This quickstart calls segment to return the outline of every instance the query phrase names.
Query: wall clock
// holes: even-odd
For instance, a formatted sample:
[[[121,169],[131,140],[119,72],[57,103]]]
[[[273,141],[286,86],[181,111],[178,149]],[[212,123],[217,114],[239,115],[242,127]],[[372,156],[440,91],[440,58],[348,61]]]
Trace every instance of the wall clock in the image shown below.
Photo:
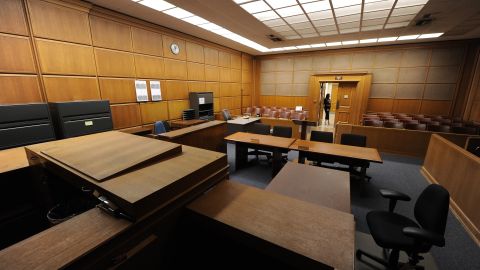
[[[173,43],[170,46],[171,52],[176,55],[178,55],[180,51],[180,49],[178,45],[179,44]]]

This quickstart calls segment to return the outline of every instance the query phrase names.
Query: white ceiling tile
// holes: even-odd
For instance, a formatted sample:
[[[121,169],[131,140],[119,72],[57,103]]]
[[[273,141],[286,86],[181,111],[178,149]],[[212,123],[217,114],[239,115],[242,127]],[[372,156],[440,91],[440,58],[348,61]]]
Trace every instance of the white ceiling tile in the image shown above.
[[[430,0],[398,0],[395,6],[396,8],[399,7],[405,7],[417,5],[424,5]]]
[[[289,27],[291,26],[285,25],[283,26],[271,27],[271,29],[277,32],[280,32],[291,31],[293,30]]]
[[[297,35],[298,34],[294,31],[292,30],[288,30],[286,31],[279,31],[278,33],[282,35],[283,36]]]
[[[292,6],[284,8],[276,9],[277,12],[280,16],[285,17],[292,16],[296,15],[303,14],[303,10],[297,5],[293,6]]]
[[[301,29],[312,28],[312,24],[309,22],[302,22],[304,23],[291,24],[291,26],[295,29]]]
[[[302,34],[300,35],[304,38],[318,37],[319,35],[315,32],[316,33]]]
[[[303,9],[308,13],[331,9],[331,7],[329,1],[317,1],[315,2],[308,3],[306,4],[302,4]]]
[[[336,8],[344,7],[349,6],[356,5],[360,5],[362,4],[362,0],[332,0],[333,7]]]
[[[312,22],[314,26],[320,26],[335,25],[335,22],[333,18],[331,19],[318,20],[312,21]]]
[[[400,16],[404,15],[417,14],[424,6],[422,5],[418,5],[420,6],[415,6],[399,8],[394,8],[393,12],[392,12],[391,16]]]
[[[336,30],[334,31],[330,31],[320,32],[320,36],[326,36],[337,35],[338,33]]]
[[[335,8],[334,10],[336,18],[337,17],[344,16],[361,13],[361,5],[354,5],[356,6],[351,6],[339,8]]]
[[[275,9],[285,7],[292,6],[297,4],[297,1],[295,0],[265,0],[271,7]]]
[[[367,20],[363,20],[362,22],[362,26],[366,26],[381,25],[385,24],[386,18],[381,18],[379,19]]]
[[[360,19],[360,14],[356,14],[352,15],[339,17],[337,17],[337,23],[341,23],[358,22]]]
[[[409,22],[400,22],[398,23],[389,23],[385,25],[385,29],[389,29],[396,28],[405,27],[409,25]]]
[[[369,12],[364,12],[363,15],[363,19],[366,20],[370,19],[385,18],[389,15],[390,10],[383,10],[379,11]]]
[[[252,15],[255,17],[259,20],[262,21],[270,20],[279,18],[279,16],[273,11],[264,11],[266,12],[262,12],[254,14]]]
[[[407,15],[403,16],[397,16],[393,17],[393,16],[389,18],[388,23],[393,23],[404,22],[408,22],[412,21],[415,17],[417,15]]]
[[[382,25],[366,26],[363,27],[362,25],[361,31],[370,31],[383,29],[383,23]]]
[[[318,12],[310,13],[307,15],[309,16],[311,20],[317,20],[324,19],[333,18],[333,14],[331,10],[325,10],[327,11],[322,11]]]
[[[309,34],[316,33],[316,30],[313,28],[306,28],[308,29],[303,29],[297,30],[298,33],[302,35],[305,34]]]
[[[349,22],[351,23],[339,24],[338,25],[340,29],[346,29],[358,27],[357,28],[360,26],[360,22]]]
[[[284,18],[289,24],[293,24],[298,23],[305,22],[309,21],[307,17],[304,15],[295,15],[297,16],[293,16]]]
[[[252,0],[234,0],[235,3],[240,4],[251,1]]]
[[[278,26],[286,25],[287,24],[283,21],[285,20],[279,19],[275,19],[273,20],[263,21],[264,24],[271,27]]]
[[[289,40],[300,39],[301,37],[297,35],[292,35],[290,36],[284,36],[285,39]]]
[[[318,32],[325,32],[336,31],[337,29],[336,25],[329,25],[327,26],[318,27],[316,28],[320,31]]]
[[[263,1],[256,1],[252,2],[240,5],[243,9],[250,13],[257,13],[259,12],[271,10],[271,8]]]
[[[344,29],[340,29],[340,33],[342,34],[351,33],[355,33],[360,31],[359,27],[355,27],[357,28]]]
[[[391,9],[395,1],[393,0],[387,0],[385,1],[381,1],[370,3],[365,3],[364,6],[364,12],[378,11],[380,10]]]
[[[319,0],[298,0],[299,3],[307,3],[317,1]]]

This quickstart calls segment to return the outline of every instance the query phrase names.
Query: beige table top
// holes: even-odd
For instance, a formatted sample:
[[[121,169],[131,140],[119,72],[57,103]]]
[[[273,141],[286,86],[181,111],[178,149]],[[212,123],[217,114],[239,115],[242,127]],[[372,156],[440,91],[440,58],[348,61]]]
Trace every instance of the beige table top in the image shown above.
[[[282,148],[288,148],[296,140],[293,138],[289,138],[279,137],[268,135],[263,135],[251,133],[242,132],[238,132],[233,134],[226,137],[225,138],[226,141],[237,142],[256,144],[261,145]]]
[[[324,154],[337,156],[342,157],[352,158],[374,162],[379,163],[383,163],[383,162],[377,149],[373,148],[364,147],[360,147],[345,145],[319,142],[303,140],[297,140],[290,146],[290,150],[304,151],[308,152]]]
[[[333,209],[309,203],[276,193],[263,190],[230,181],[224,181],[186,207],[193,211],[280,247],[323,264],[339,269],[353,269],[354,261],[355,224],[353,215]]]
[[[160,137],[164,137],[168,139],[172,139],[186,135],[192,133],[206,129],[224,124],[226,123],[225,121],[216,120],[210,121],[203,123],[183,128],[156,135],[156,136]]]
[[[271,181],[265,190],[274,192],[308,202],[342,211],[347,213],[351,213],[350,189],[350,177],[348,172],[307,165],[292,162],[288,162]]]
[[[259,121],[261,119],[258,117],[251,117],[247,118],[240,117],[230,120],[228,120],[227,123],[230,124],[244,125]]]
[[[0,173],[2,173],[18,169],[24,168],[29,166],[29,164],[24,147],[16,147],[18,148],[13,148],[0,151]]]

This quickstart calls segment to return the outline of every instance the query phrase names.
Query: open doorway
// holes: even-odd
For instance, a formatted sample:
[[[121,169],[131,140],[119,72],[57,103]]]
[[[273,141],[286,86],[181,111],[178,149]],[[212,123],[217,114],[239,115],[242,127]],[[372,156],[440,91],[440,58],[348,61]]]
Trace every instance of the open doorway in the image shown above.
[[[319,121],[320,126],[325,126],[327,127],[335,123],[335,113],[338,106],[338,97],[337,99],[338,93],[339,83],[333,82],[319,82],[320,86],[319,91],[320,91],[319,95],[320,100],[318,101],[321,105],[323,110]],[[327,103],[325,100],[328,95],[329,99],[330,109],[328,110],[325,109]],[[328,112],[328,117],[326,116]]]

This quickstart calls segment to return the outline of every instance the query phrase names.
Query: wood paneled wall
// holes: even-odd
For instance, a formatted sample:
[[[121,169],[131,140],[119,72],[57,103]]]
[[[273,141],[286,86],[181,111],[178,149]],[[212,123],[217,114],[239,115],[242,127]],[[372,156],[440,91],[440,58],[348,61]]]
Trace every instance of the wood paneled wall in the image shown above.
[[[272,55],[258,57],[258,75],[259,81],[255,92],[259,94],[259,105],[270,106],[274,105],[279,106],[285,101],[290,105],[301,105],[299,97],[308,97],[308,81],[310,76],[315,74],[359,72],[367,72],[372,74],[372,86],[367,110],[377,112],[381,111],[449,115],[453,113],[454,102],[460,86],[463,74],[472,70],[464,70],[469,45],[474,41],[465,41],[439,42],[420,44],[410,44],[390,46],[378,46],[362,48],[328,50]]]
[[[253,58],[249,55],[171,30],[141,21],[116,12],[104,9],[82,1],[32,0],[0,0],[0,98],[0,104],[105,99],[110,100],[115,129],[150,125],[153,121],[180,118],[182,110],[189,108],[188,93],[198,91],[210,91],[214,92],[215,112],[224,108],[229,109],[235,114],[240,114],[242,106],[250,106],[253,83]],[[135,79],[149,80],[160,80],[163,100],[158,102],[137,103],[134,84]],[[172,43],[178,43],[181,52],[176,55],[169,50]]]

